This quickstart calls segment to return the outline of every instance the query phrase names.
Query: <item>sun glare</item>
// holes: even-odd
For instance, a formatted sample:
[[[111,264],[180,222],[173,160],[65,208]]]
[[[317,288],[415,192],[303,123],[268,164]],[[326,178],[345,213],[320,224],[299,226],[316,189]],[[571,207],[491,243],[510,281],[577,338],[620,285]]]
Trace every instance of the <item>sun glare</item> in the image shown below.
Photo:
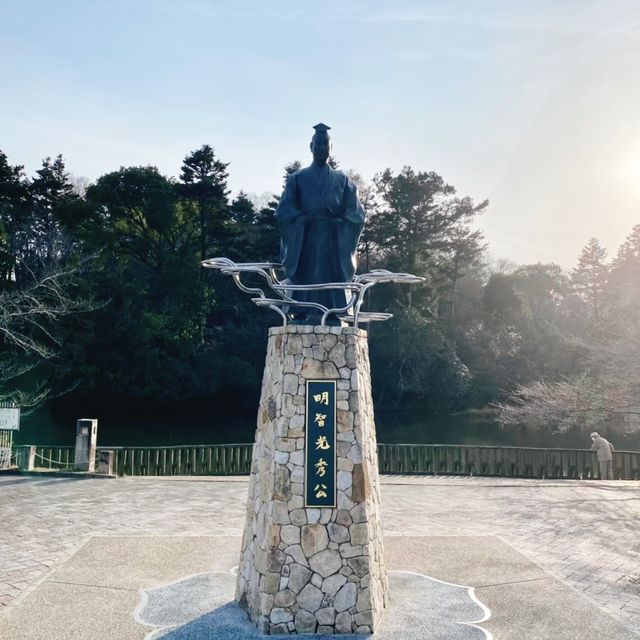
[[[622,177],[625,183],[631,190],[635,194],[640,196],[640,142],[638,142],[622,157],[624,158],[621,169]]]

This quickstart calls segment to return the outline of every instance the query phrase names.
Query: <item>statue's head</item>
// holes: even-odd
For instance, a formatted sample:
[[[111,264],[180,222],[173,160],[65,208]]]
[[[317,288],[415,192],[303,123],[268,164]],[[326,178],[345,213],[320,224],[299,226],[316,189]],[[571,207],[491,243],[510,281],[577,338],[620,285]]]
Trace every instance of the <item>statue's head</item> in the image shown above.
[[[314,163],[322,165],[326,164],[331,154],[332,148],[332,143],[331,138],[328,132],[330,127],[322,123],[319,123],[313,127],[315,131],[310,144],[310,148],[314,159]]]

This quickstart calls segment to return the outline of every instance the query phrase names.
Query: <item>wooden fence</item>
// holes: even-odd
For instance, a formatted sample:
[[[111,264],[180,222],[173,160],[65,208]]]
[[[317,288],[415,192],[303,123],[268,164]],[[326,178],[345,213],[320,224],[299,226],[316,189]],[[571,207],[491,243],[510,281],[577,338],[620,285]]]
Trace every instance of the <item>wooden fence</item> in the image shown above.
[[[386,474],[440,474],[535,478],[569,478],[580,479],[597,478],[599,474],[596,456],[591,450],[459,445],[378,444],[379,472]],[[152,476],[181,475],[249,475],[251,466],[252,444],[244,444],[149,447],[98,447],[97,452],[114,451],[113,470],[118,475]],[[63,470],[73,468],[74,447],[39,446],[35,447],[34,468]],[[615,479],[640,480],[640,452],[618,450],[614,455],[614,475]],[[19,460],[28,460],[30,446],[14,446]]]
[[[35,455],[33,456],[35,468],[39,468],[53,470],[70,470],[73,466],[74,461],[75,447],[69,446],[54,446],[36,445],[35,450]],[[23,450],[30,447],[14,447],[17,451],[17,456],[18,460],[25,460],[28,452]]]
[[[380,473],[407,474],[446,474],[533,478],[569,478],[580,479],[597,478],[599,474],[596,454],[590,450],[461,445],[447,445],[379,444],[378,449]],[[615,479],[640,480],[640,452],[619,451],[614,454],[613,468]]]
[[[252,444],[241,444],[152,447],[139,447],[107,448],[114,451],[114,469],[117,475],[249,475],[251,467]]]
[[[97,459],[102,451],[114,451],[113,470],[119,476],[134,475],[138,476],[154,475],[158,476],[175,475],[249,475],[251,466],[252,444],[241,444],[173,446],[157,447],[97,447]],[[71,446],[56,446],[36,445],[35,450],[34,463],[35,469],[60,470],[73,470],[75,448]],[[15,447],[18,459],[27,460],[30,446],[25,445]]]

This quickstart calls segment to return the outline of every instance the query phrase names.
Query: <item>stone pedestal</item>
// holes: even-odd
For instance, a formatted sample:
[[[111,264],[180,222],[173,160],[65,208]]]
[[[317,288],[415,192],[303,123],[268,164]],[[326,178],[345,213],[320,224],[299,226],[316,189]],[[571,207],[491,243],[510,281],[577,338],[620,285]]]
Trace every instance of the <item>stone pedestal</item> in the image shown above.
[[[103,450],[99,452],[98,461],[98,473],[105,475],[114,475],[114,470],[115,452],[112,450]]]
[[[32,471],[35,469],[36,445],[32,445],[30,446],[19,449],[18,460],[18,469],[28,471]]]
[[[74,461],[74,469],[81,471],[87,471],[93,473],[95,470],[95,461],[97,438],[97,431],[98,419],[77,419],[77,428]]]
[[[376,628],[388,600],[388,586],[383,557],[383,543],[375,433],[366,332],[357,328],[290,326],[273,328],[270,332],[254,448],[246,518],[235,598],[247,609],[251,619],[262,633],[370,633]],[[337,508],[310,508],[304,504],[305,425],[305,397],[307,380],[336,380],[336,398]]]

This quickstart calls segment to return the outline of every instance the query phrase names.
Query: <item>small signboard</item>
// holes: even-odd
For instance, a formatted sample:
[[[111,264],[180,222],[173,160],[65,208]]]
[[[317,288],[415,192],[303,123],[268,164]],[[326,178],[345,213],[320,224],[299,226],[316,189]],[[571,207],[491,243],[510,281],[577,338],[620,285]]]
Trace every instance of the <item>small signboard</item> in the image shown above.
[[[319,381],[308,380],[306,387],[306,432],[305,455],[305,507],[336,507],[336,476],[337,472],[336,453],[336,381],[323,380]]]
[[[0,430],[6,430],[15,431],[19,430],[20,420],[20,408],[12,406],[4,406],[0,403]]]

